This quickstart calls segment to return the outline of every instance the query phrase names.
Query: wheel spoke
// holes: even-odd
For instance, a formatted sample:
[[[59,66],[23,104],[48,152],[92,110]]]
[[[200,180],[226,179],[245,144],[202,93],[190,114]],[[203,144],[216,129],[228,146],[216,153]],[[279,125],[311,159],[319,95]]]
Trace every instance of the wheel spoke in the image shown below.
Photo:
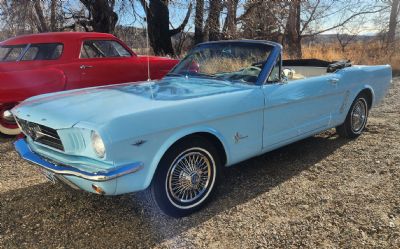
[[[362,130],[364,128],[366,120],[367,112],[367,107],[365,101],[364,101],[361,99],[359,99],[355,104],[352,110],[351,115],[351,128],[354,132],[358,132]]]
[[[176,200],[183,203],[187,203],[192,202],[197,199],[201,197],[206,191],[209,185],[211,174],[211,170],[212,165],[206,155],[200,152],[196,151],[190,151],[187,153],[182,155],[176,159],[170,169],[167,183],[170,195]]]

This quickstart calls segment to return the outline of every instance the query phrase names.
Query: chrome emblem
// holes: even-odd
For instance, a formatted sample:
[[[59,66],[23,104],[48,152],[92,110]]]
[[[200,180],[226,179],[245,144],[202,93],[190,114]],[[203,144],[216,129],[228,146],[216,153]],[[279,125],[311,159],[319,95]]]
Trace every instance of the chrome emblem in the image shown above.
[[[242,135],[238,132],[237,131],[234,137],[235,143],[239,143],[240,141],[241,140],[249,137],[246,135]]]
[[[26,133],[34,140],[40,139],[40,138],[44,136],[41,129],[39,125],[32,123],[28,123],[26,129]]]
[[[138,147],[142,145],[147,141],[143,140],[139,140],[137,141],[131,145],[137,146],[138,146]]]

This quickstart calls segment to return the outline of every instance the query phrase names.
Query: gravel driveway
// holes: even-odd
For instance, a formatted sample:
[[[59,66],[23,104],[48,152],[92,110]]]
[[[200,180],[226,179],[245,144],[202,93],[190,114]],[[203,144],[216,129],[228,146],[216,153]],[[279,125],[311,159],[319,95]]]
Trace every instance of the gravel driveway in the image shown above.
[[[366,132],[355,141],[338,138],[332,130],[247,161],[228,169],[214,199],[203,211],[182,219],[175,219],[164,216],[149,206],[143,193],[113,197],[103,197],[71,190],[59,185],[54,185],[46,181],[32,169],[31,165],[18,158],[12,147],[13,138],[0,137],[0,248],[146,248],[150,247],[161,248],[299,248],[400,248],[400,79],[397,78],[383,104],[372,112]]]

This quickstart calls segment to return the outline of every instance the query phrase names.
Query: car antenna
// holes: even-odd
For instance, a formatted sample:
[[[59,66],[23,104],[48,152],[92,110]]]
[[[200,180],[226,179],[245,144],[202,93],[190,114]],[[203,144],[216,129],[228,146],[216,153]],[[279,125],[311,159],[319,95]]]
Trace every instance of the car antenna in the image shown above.
[[[146,43],[147,57],[147,67],[148,75],[147,82],[151,83],[150,84],[150,86],[149,86],[152,99],[154,99],[154,97],[152,85],[150,71],[150,61],[149,54],[150,50],[149,46],[149,42],[148,25],[149,27],[147,16],[148,13],[146,12],[145,20],[146,24]],[[148,8],[146,7],[146,11],[148,11]],[[147,4],[147,1],[145,1],[146,6]]]
[[[147,59],[147,66],[148,76],[147,81],[151,81],[150,68],[150,62],[149,53],[150,51],[149,46],[149,42],[148,25],[148,21],[146,16],[146,49],[148,54]]]

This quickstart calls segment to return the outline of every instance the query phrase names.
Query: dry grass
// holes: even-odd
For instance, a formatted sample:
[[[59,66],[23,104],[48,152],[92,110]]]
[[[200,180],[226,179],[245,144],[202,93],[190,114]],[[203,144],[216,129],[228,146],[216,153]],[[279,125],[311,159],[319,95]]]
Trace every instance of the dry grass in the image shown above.
[[[251,61],[234,58],[216,58],[214,59],[210,59],[206,61],[206,63],[201,66],[201,72],[204,73],[212,75],[217,73],[226,72],[235,72],[247,67],[251,65],[252,63]]]
[[[355,64],[375,65],[380,64],[389,64],[392,66],[394,75],[400,76],[400,50],[394,51],[389,51],[381,42],[375,41],[367,41],[363,42],[359,41],[348,45],[343,52],[339,44],[337,43],[304,44],[302,48],[303,58],[314,58],[332,61],[343,59],[350,59]],[[218,70],[223,71],[230,71],[230,69],[219,68],[231,63],[214,62],[210,66],[210,70],[214,71]],[[134,48],[134,51],[140,54],[152,54],[151,49],[141,48]],[[233,63],[234,68],[240,68],[239,63]],[[400,41],[395,47],[395,48],[400,47]],[[182,58],[183,54],[179,57]],[[288,53],[284,53],[284,55]]]
[[[139,48],[131,48],[136,54],[141,55],[154,55],[153,50],[151,48],[141,47]]]
[[[387,48],[380,43],[375,41],[369,42],[360,42],[349,44],[343,52],[339,44],[335,43],[331,43],[311,45],[303,45],[303,58],[315,58],[333,61],[343,59],[349,59],[355,64],[375,65],[380,64],[389,64],[392,66],[394,74],[399,75],[400,73],[400,51],[392,52],[388,52]]]

